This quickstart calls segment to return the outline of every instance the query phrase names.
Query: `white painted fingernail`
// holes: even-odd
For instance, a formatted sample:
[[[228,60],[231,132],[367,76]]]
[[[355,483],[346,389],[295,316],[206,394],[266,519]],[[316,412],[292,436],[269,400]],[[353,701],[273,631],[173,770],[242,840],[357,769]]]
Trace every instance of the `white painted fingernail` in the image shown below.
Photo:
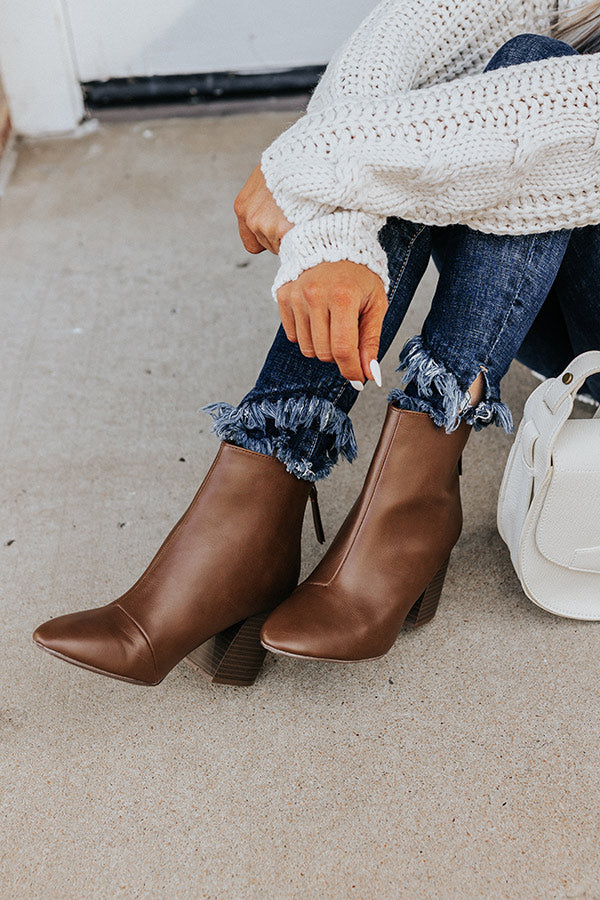
[[[360,391],[362,391],[364,387],[363,383],[359,381],[355,380],[350,380],[349,382],[355,390]]]
[[[370,363],[370,370],[373,375],[375,382],[377,386],[382,387],[382,379],[380,367],[378,361],[374,358]]]

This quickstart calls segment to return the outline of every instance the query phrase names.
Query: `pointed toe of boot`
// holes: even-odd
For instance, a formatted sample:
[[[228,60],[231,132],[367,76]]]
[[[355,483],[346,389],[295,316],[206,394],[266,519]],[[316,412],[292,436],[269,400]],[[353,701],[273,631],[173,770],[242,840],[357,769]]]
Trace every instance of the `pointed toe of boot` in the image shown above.
[[[271,612],[263,624],[260,635],[262,646],[269,651],[300,658],[325,661],[346,662],[353,661],[353,657],[347,653],[343,638],[343,629],[338,617],[331,614],[328,601],[328,591],[323,586],[304,582],[282,603]]]
[[[110,604],[106,606],[58,616],[43,623],[32,633],[33,641],[44,650],[68,662],[101,674],[138,684],[157,684],[158,680],[152,652],[144,635],[137,625],[118,605]]]
[[[308,653],[306,636],[300,628],[292,629],[285,613],[276,615],[277,610],[270,615],[261,628],[260,637],[262,646],[268,651],[303,658],[310,658],[312,654]]]

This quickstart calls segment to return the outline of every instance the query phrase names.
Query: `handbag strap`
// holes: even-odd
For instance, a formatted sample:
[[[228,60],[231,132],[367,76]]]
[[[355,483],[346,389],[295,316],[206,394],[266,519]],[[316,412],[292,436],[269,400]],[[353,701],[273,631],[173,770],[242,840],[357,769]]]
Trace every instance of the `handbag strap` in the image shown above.
[[[591,350],[583,353],[573,359],[558,377],[548,380],[544,401],[554,414],[557,410],[561,403],[570,396],[572,401],[575,394],[583,384],[587,377],[600,371],[600,350]]]
[[[534,489],[536,492],[546,476],[551,464],[551,454],[557,435],[572,412],[575,394],[583,384],[588,376],[600,372],[600,350],[591,350],[583,353],[574,358],[558,377],[546,379],[528,397],[525,405],[521,430],[522,451],[525,464],[534,477]],[[600,418],[600,407],[594,418]]]

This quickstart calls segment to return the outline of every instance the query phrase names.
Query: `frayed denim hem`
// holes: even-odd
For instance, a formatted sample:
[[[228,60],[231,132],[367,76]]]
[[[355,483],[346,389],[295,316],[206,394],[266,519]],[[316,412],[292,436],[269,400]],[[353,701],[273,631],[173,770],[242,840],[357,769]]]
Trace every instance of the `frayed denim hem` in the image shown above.
[[[229,441],[241,447],[268,455],[273,455],[285,465],[287,471],[299,478],[310,481],[316,481],[327,477],[340,456],[351,462],[357,457],[356,439],[351,421],[347,414],[330,400],[318,397],[299,396],[272,400],[267,399],[242,401],[238,407],[220,401],[203,407],[202,409],[214,418],[212,429],[220,439]]]
[[[475,432],[490,424],[501,426],[509,434],[514,428],[512,415],[509,407],[497,397],[490,397],[491,389],[487,376],[487,370],[482,368],[486,396],[474,406],[470,405],[470,391],[461,388],[455,375],[447,369],[445,365],[435,359],[424,343],[421,335],[416,335],[406,342],[400,354],[398,371],[406,369],[403,379],[404,387],[413,381],[418,396],[409,395],[400,388],[393,389],[388,396],[388,402],[400,408],[418,411],[427,412],[437,426],[443,426],[447,433],[454,431],[463,420],[472,425]]]

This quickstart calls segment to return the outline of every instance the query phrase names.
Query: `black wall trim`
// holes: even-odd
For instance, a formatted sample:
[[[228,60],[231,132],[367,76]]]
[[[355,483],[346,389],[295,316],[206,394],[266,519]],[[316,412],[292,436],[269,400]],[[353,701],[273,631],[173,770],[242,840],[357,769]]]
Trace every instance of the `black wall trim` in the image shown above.
[[[207,103],[228,98],[249,98],[309,92],[314,88],[326,66],[306,66],[268,73],[246,74],[231,72],[217,72],[213,73],[122,78],[87,82],[82,84],[86,106],[92,109],[133,104],[150,104],[187,101],[191,104]]]

